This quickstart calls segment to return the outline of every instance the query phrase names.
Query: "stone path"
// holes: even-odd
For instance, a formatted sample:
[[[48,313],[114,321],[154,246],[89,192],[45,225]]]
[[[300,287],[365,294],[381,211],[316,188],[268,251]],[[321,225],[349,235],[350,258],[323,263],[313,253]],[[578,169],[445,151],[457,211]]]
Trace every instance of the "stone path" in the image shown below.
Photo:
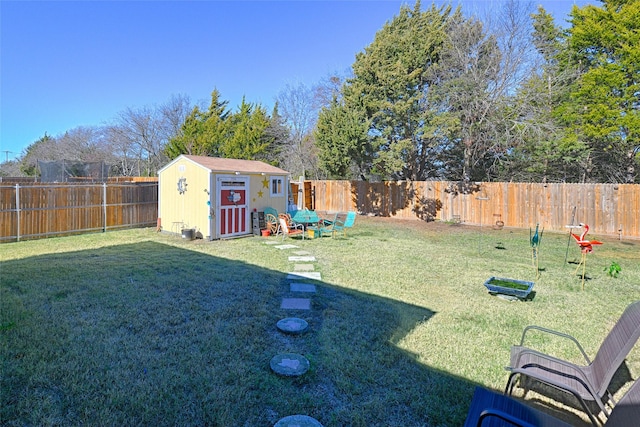
[[[283,297],[280,308],[284,310],[299,311],[308,311],[312,309],[312,296],[318,292],[315,284],[303,282],[307,280],[321,280],[321,272],[316,272],[313,263],[318,260],[306,250],[293,251],[294,255],[288,257],[288,262],[294,262],[293,271],[287,274],[285,278],[289,285],[289,293],[294,294],[300,294],[308,297]],[[270,366],[273,372],[279,375],[289,377],[304,375],[310,367],[309,360],[302,355],[294,353],[276,354],[270,361]],[[297,317],[287,317],[277,322],[277,329],[285,334],[293,335],[303,333],[309,329],[308,322]],[[322,427],[322,424],[315,419],[306,415],[290,415],[279,420],[274,427]],[[286,250],[297,249],[298,246],[291,244],[281,244],[275,241],[267,241],[266,243],[279,250]]]
[[[291,282],[290,285],[290,291],[293,292],[314,293],[316,293],[316,287],[314,284]]]
[[[304,319],[296,318],[285,318],[277,322],[277,326],[280,331],[287,333],[294,334],[298,334],[304,332],[308,327],[308,323]]]
[[[282,244],[278,245],[274,245],[275,248],[283,250],[288,249],[298,248],[298,246],[290,244]]]
[[[293,415],[280,419],[273,427],[322,427],[322,424],[315,419],[311,417],[304,415]]]
[[[283,298],[280,308],[284,309],[295,310],[311,310],[311,300],[307,298]]]
[[[321,273],[319,272],[303,272],[299,271],[297,272],[291,272],[287,274],[286,279],[287,280],[298,280],[309,279],[321,281]]]
[[[306,373],[310,366],[308,359],[300,355],[292,353],[286,353],[284,354],[280,354],[273,357],[270,362],[271,369],[277,374],[285,376],[300,376]]]
[[[306,255],[308,256],[289,256],[288,260],[292,262],[312,262],[316,261],[316,258],[314,256],[310,256]]]

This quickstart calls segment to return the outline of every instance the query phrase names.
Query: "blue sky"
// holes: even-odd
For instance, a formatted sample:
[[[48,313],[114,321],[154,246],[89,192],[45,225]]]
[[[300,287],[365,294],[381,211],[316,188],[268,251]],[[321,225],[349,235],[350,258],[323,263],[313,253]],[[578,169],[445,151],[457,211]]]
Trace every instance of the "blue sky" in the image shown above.
[[[379,0],[325,1],[102,1],[2,1],[0,5],[0,161],[13,158],[46,133],[53,137],[79,126],[97,126],[110,122],[124,109],[159,105],[178,93],[188,95],[192,102],[209,101],[211,92],[216,87],[234,111],[245,95],[247,102],[260,103],[270,110],[277,94],[288,84],[304,83],[311,86],[333,72],[345,73],[354,61],[355,55],[373,41],[376,32],[399,11],[401,4],[413,5],[414,1]],[[557,24],[565,20],[573,4],[584,5],[588,0],[533,0],[555,16]],[[437,0],[436,4],[460,4],[465,13],[499,7],[501,0]],[[431,5],[431,1],[422,0],[423,8]]]

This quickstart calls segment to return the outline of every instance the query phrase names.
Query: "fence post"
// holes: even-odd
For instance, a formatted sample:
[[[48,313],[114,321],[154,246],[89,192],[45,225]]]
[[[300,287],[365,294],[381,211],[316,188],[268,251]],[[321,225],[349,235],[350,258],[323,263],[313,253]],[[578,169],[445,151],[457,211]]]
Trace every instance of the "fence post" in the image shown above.
[[[106,234],[107,228],[107,184],[103,182],[103,232],[105,232]]]
[[[17,226],[16,235],[17,241],[20,241],[20,231],[21,227],[20,214],[20,199],[19,194],[20,188],[19,183],[16,183],[16,194],[15,198],[16,204],[16,220]]]

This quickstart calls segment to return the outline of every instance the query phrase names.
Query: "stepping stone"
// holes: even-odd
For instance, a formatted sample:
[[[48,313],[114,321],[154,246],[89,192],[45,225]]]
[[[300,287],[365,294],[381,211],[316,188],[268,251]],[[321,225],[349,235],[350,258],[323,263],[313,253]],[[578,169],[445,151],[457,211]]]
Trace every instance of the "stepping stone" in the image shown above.
[[[290,244],[284,244],[280,245],[274,246],[275,248],[283,250],[284,249],[289,249],[298,248],[298,246]]]
[[[307,372],[310,366],[308,359],[301,355],[290,353],[285,353],[283,354],[278,354],[271,359],[270,364],[271,369],[277,374],[285,376],[300,376]]]
[[[296,255],[310,255],[311,253],[307,251],[294,251],[293,253]]]
[[[295,264],[294,267],[294,271],[313,271],[314,269],[314,265],[312,264]]]
[[[286,277],[287,280],[299,280],[304,279],[321,280],[321,273],[319,272],[290,272]]]
[[[309,310],[310,310],[310,304],[311,300],[307,298],[282,298],[281,309]]]
[[[269,245],[276,245],[280,243],[281,242],[275,241],[265,241],[264,244]]]
[[[304,415],[291,415],[293,416],[288,416],[281,419],[273,426],[275,427],[323,427],[321,423],[314,418]]]
[[[277,322],[277,327],[280,331],[291,334],[298,334],[304,332],[308,327],[308,323],[303,319],[290,317],[290,318],[281,319],[281,320]]]
[[[316,261],[316,260],[315,256],[289,256],[288,260],[291,262],[311,262]]]
[[[315,293],[316,291],[316,286],[312,284],[304,283],[299,283],[293,282],[291,283],[290,284],[290,291],[293,292],[298,292]]]

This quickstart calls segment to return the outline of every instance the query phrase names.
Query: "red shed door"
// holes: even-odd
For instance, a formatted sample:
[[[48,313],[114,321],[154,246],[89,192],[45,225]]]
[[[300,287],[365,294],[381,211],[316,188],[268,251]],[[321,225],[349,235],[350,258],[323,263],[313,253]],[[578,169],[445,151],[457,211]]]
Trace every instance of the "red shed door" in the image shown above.
[[[248,234],[250,232],[249,221],[248,194],[249,188],[249,178],[241,176],[217,176],[217,223],[218,237],[222,238]]]

